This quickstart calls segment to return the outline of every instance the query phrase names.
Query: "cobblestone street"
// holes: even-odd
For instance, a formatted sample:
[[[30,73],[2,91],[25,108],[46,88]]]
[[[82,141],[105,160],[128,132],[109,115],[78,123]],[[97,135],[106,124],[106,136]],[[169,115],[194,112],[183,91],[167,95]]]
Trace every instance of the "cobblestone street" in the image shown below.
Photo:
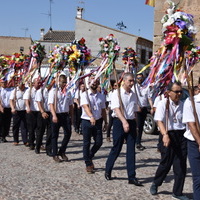
[[[147,200],[168,200],[172,199],[171,193],[173,184],[173,175],[171,170],[163,184],[158,190],[159,194],[153,197],[149,192],[149,189],[158,164],[160,155],[157,151],[156,145],[158,136],[154,135],[143,135],[143,145],[147,148],[143,151],[136,151],[137,178],[144,184],[144,187],[138,187],[128,184],[127,175],[125,165],[125,153],[126,145],[124,145],[120,156],[116,162],[112,175],[115,179],[111,181],[104,180],[104,172],[105,162],[110,150],[112,143],[108,143],[104,138],[104,143],[100,150],[96,155],[94,162],[96,170],[95,174],[86,174],[84,162],[82,159],[82,136],[75,133],[73,133],[66,153],[70,160],[70,162],[55,163],[51,157],[46,156],[45,152],[36,155],[34,151],[31,151],[21,143],[17,146],[12,145],[12,137],[8,137],[8,143],[1,143],[0,146],[0,173],[1,180],[0,185],[0,200],[74,200]],[[190,170],[188,165],[188,171],[184,189],[184,194],[191,198],[192,198],[192,183]],[[59,137],[63,137],[61,133]]]

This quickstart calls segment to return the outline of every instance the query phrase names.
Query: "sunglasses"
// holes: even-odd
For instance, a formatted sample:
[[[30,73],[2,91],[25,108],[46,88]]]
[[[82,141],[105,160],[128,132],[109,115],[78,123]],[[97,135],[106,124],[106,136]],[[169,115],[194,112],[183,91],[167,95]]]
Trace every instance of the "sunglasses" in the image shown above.
[[[182,94],[184,92],[182,90],[176,91],[170,90],[173,92],[177,94],[179,93]]]

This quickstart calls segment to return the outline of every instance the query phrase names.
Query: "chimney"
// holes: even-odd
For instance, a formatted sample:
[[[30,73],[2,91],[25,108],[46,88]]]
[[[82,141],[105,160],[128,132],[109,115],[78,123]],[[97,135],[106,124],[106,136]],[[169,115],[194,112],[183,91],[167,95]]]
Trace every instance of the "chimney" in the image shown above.
[[[44,33],[45,29],[43,28],[41,28],[40,31],[40,40],[44,40]]]
[[[84,8],[77,7],[77,18],[82,19],[83,9]]]

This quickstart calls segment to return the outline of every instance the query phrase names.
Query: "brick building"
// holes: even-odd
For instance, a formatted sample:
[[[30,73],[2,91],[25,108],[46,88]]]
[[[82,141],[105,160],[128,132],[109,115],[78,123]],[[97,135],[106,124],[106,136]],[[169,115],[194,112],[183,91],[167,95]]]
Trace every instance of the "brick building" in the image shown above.
[[[18,37],[4,36],[0,36],[0,54],[8,55],[12,55],[14,53],[19,53],[21,51],[26,54],[29,54],[30,50],[29,50],[31,45],[33,42],[31,38],[27,37]]]

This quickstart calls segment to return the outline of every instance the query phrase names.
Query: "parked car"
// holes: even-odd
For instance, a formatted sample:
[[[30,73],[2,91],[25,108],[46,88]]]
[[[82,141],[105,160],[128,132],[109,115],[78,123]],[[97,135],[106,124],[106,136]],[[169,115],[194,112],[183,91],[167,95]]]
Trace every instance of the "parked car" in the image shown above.
[[[144,128],[143,129],[146,134],[157,134],[158,129],[157,128],[156,122],[154,120],[153,114],[152,116],[150,113],[148,113],[144,124]],[[183,93],[181,99],[183,101],[184,101],[189,97],[189,93],[187,89],[183,88]]]

